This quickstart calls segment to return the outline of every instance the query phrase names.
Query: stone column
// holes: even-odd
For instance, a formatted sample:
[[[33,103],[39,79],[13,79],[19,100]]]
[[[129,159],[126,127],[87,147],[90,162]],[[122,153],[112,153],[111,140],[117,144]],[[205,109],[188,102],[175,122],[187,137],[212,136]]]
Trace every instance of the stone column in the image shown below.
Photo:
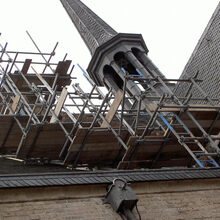
[[[127,82],[127,88],[133,96],[139,96],[141,95],[141,91],[137,85],[133,82],[130,80],[128,81]],[[115,70],[119,76],[123,79],[124,82],[125,80],[125,74],[115,62],[116,61],[113,61],[112,60],[111,65]]]
[[[125,53],[125,56],[135,68],[139,69],[141,73],[142,73],[144,77],[148,78],[152,77],[151,73],[146,70],[146,69],[135,56],[132,51],[129,51]]]
[[[151,60],[147,55],[145,52],[141,51],[137,53],[139,54],[138,55],[143,62],[144,63],[143,65],[148,69],[151,71],[151,70],[157,73],[157,75],[161,77],[161,78],[165,78],[165,77],[162,73],[157,67]]]

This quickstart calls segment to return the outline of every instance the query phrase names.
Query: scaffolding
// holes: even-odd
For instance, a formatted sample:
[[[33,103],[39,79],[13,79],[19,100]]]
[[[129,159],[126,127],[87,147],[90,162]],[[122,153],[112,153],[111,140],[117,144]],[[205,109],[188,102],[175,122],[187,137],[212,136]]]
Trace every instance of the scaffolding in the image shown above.
[[[198,84],[202,80],[192,79],[179,80],[155,78],[146,78],[128,75],[125,78],[125,82],[123,90],[113,95],[110,90],[105,97],[96,86],[96,90],[103,101],[98,109],[91,100],[92,94],[86,94],[78,84],[73,87],[75,91],[84,101],[85,105],[90,104],[90,111],[95,112],[94,120],[89,127],[78,129],[73,142],[70,146],[67,154],[64,163],[68,164],[73,162],[73,167],[83,163],[103,166],[104,164],[121,169],[148,168],[171,167],[175,166],[200,167],[220,167],[215,159],[219,154],[219,149],[218,144],[220,138],[218,134],[219,126],[219,105],[215,104],[217,100],[213,100],[203,92],[204,100],[209,101],[211,104],[201,105],[189,104],[191,101],[203,98],[193,98],[188,90],[188,97],[178,97],[171,91],[166,82],[176,81],[179,83],[188,83],[201,89]],[[143,92],[140,96],[136,97],[130,96],[126,89],[126,83],[130,80],[135,83],[146,84],[151,88]],[[152,82],[160,83],[167,91],[163,96],[152,96],[154,89],[150,84],[156,86]],[[131,105],[137,107],[127,109],[124,104],[129,101]],[[144,105],[142,104],[144,100],[148,100],[150,104]]]
[[[26,163],[49,163],[62,165],[74,169],[129,169],[175,167],[181,166],[188,167],[219,167],[218,158],[220,154],[219,145],[220,136],[219,101],[206,95],[199,85],[201,81],[195,78],[181,79],[169,79],[161,78],[157,73],[153,72],[151,77],[145,79],[139,70],[140,75],[130,75],[122,67],[121,71],[125,78],[122,90],[115,92],[111,90],[105,92],[93,82],[84,70],[79,66],[91,86],[90,90],[83,88],[71,74],[74,67],[66,57],[58,63],[52,63],[51,59],[55,55],[56,45],[51,53],[42,53],[28,32],[28,34],[39,52],[20,52],[7,50],[7,44],[0,46],[0,74],[1,78],[0,87],[0,152],[1,156],[22,161]],[[183,97],[177,97],[168,84],[169,82],[188,83],[187,95]],[[142,91],[140,95],[132,95],[127,90],[127,82],[140,87]],[[192,86],[200,91],[201,97],[193,97],[191,93]],[[190,104],[194,100],[203,100],[207,104]],[[156,89],[158,85],[163,88],[163,95],[160,95]],[[44,60],[39,62],[39,57]]]

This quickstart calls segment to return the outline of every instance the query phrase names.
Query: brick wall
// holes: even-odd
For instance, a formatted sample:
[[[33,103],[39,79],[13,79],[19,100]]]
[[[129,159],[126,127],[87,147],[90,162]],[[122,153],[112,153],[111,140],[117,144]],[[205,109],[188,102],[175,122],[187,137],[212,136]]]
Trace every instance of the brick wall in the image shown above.
[[[103,204],[101,199],[105,196],[105,185],[94,185],[92,186],[53,187],[4,190],[0,190],[0,220],[44,220],[48,219],[59,220],[118,220],[122,218],[112,211],[111,207],[107,204]],[[220,179],[211,180],[176,181],[164,182],[159,182],[137,183],[131,185],[139,198],[138,206],[143,220],[176,220],[220,219]]]

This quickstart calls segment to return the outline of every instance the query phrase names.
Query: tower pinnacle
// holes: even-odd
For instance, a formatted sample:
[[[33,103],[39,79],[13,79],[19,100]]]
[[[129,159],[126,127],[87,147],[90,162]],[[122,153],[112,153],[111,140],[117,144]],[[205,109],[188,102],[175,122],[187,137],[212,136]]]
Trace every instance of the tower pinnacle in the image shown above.
[[[117,32],[113,29],[98,16],[79,0],[61,0],[62,3],[67,12],[77,29],[91,53],[93,55],[97,47],[98,47],[109,40],[116,35],[117,35]]]
[[[131,75],[137,75],[148,78],[155,76],[155,73],[163,78],[164,76],[148,57],[148,50],[141,34],[122,33],[118,33],[107,24],[79,0],[60,0],[90,51],[92,55],[92,58],[87,69],[87,71],[97,86],[104,86],[116,93],[118,90],[122,90],[125,80],[125,73]],[[143,85],[141,88],[136,84],[129,81],[126,87],[129,92],[134,96],[137,97],[141,94],[141,90],[147,89],[149,85]],[[155,90],[159,93],[163,93],[159,85],[154,84]]]

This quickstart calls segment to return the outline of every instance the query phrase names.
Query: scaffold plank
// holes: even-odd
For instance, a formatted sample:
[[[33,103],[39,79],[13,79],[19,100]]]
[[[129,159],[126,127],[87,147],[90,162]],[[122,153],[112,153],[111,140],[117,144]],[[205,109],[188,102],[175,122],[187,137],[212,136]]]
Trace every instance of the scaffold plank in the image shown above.
[[[54,112],[57,117],[59,117],[61,111],[63,107],[63,106],[68,94],[67,88],[65,87],[64,87],[58,100],[55,108]],[[50,123],[52,123],[56,122],[56,119],[54,115],[51,117]]]
[[[91,132],[88,136],[82,153],[80,158],[79,163],[90,163],[94,164],[94,163],[98,164],[107,163],[112,163],[115,158],[116,158],[121,148],[120,144],[119,144],[117,139],[113,133],[109,130],[96,127],[98,128],[94,127],[94,132]],[[79,151],[84,139],[88,132],[88,128],[81,128],[77,130],[73,143],[71,144],[69,148],[68,153],[65,159],[65,163],[67,164],[74,160],[74,159]],[[125,130],[121,132],[121,136],[123,140],[125,139],[127,134],[129,132]]]
[[[0,118],[0,146],[1,152],[3,152],[6,154],[12,153],[11,154],[15,153],[19,144],[20,140],[22,136],[22,132],[18,125],[17,124],[14,118],[14,116],[10,115],[1,115]],[[26,124],[28,120],[28,116],[16,116],[22,125],[24,125]]]
[[[20,99],[20,95],[16,94],[13,100],[12,107],[11,105],[11,110],[9,114],[14,114],[15,113],[19,103]]]
[[[54,160],[59,158],[59,154],[65,142],[66,138],[66,136],[62,129],[58,123],[52,123],[54,124],[32,125],[30,129],[30,130],[27,135],[26,139],[23,142],[19,152],[18,151],[17,157],[22,159],[27,158],[43,158],[52,159]],[[67,131],[70,131],[73,125],[72,123],[63,123],[63,125]]]
[[[58,73],[60,75],[67,75],[67,73],[72,61],[71,60],[67,60],[65,61],[60,61],[57,66],[55,72],[56,73]]]
[[[115,98],[105,118],[106,118],[107,122],[111,124],[111,122],[113,119],[118,109],[123,98],[123,94],[119,89],[115,96]],[[102,128],[104,128],[108,127],[106,123],[103,120],[103,123],[101,125]]]

